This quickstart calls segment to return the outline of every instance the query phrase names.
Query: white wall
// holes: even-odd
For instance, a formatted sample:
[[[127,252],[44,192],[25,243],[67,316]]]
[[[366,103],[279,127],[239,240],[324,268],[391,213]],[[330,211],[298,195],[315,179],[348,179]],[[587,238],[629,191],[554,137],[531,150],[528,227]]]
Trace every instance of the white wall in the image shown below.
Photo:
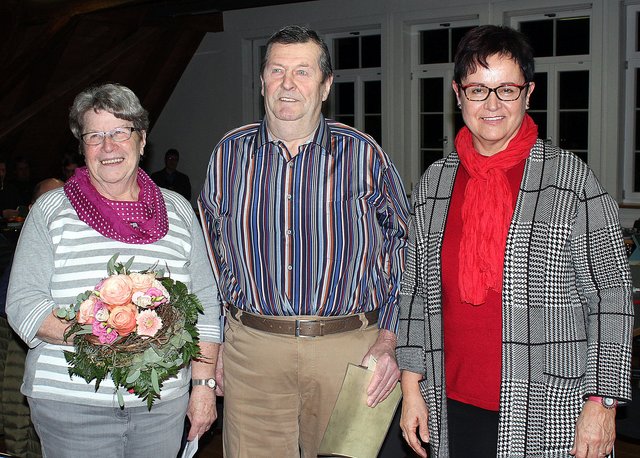
[[[397,166],[409,192],[410,163],[403,152],[409,148],[405,103],[410,82],[407,72],[409,58],[406,43],[407,25],[429,18],[459,18],[478,15],[480,23],[505,23],[507,16],[515,11],[525,11],[544,6],[565,5],[585,5],[581,0],[542,0],[536,3],[525,0],[375,0],[320,0],[309,2],[233,11],[224,14],[224,32],[208,34],[201,44],[149,135],[152,152],[144,167],[152,171],[162,168],[164,151],[175,146],[181,153],[179,169],[191,177],[194,201],[202,187],[210,154],[216,143],[228,130],[256,120],[255,106],[260,88],[252,88],[251,40],[265,38],[285,24],[304,24],[324,34],[371,26],[379,27],[382,32],[383,65],[384,71],[383,94],[384,123],[383,128],[384,148]],[[619,29],[623,0],[592,0],[593,17],[592,26],[603,39],[592,46],[593,71],[602,71],[593,78],[602,84],[602,119],[595,124],[603,131],[600,149],[606,152],[592,166],[609,192],[621,201],[623,142],[619,116],[622,111],[622,80],[624,54],[620,52],[624,32]],[[622,215],[623,222],[632,222],[640,216],[639,210],[625,210]]]

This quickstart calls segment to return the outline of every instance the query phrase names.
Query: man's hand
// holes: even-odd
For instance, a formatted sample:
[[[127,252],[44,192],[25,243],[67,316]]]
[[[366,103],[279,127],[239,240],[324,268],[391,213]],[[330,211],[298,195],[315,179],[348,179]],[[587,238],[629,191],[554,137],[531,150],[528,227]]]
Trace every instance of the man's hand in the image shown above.
[[[576,424],[576,429],[573,447],[569,453],[577,458],[601,458],[610,455],[613,449],[615,438],[615,421],[616,409],[608,409],[596,402],[586,401]]]
[[[428,408],[419,390],[418,382],[420,381],[421,375],[403,370],[401,382],[403,394],[402,407],[402,411],[400,425],[404,439],[416,453],[420,457],[427,458],[427,450],[423,447],[422,442],[426,443],[429,441],[428,418]]]
[[[193,386],[188,405],[187,416],[190,420],[191,426],[188,434],[187,441],[191,441],[198,437],[202,437],[204,433],[208,431],[217,417],[216,402],[216,396],[214,390],[206,386]]]
[[[216,396],[224,396],[224,383],[223,376],[224,374],[223,361],[224,343],[221,343],[219,347],[217,358],[215,374],[216,386],[215,392]]]
[[[400,373],[395,357],[396,337],[393,332],[386,330],[380,329],[378,337],[375,343],[369,350],[362,360],[361,365],[368,366],[369,357],[373,356],[377,362],[373,377],[367,390],[367,406],[374,407],[388,396],[395,386],[399,379]]]

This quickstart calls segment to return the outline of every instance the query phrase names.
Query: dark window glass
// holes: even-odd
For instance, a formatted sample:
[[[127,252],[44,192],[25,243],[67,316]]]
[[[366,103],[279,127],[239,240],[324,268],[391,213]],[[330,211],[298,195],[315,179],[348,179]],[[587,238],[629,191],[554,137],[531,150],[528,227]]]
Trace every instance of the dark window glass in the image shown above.
[[[443,118],[441,114],[435,114],[431,115],[421,115],[421,131],[422,135],[421,144],[421,148],[442,148],[443,136]]]
[[[588,153],[586,152],[575,151],[574,153],[580,158],[583,162],[588,163]]]
[[[554,47],[553,46],[553,20],[538,20],[534,21],[526,21],[520,23],[520,31],[528,37],[534,49],[534,57],[540,57],[553,56]]]
[[[420,112],[443,112],[443,78],[425,78],[421,80],[421,103]]]
[[[365,115],[364,122],[364,131],[375,139],[378,144],[382,144],[382,119],[381,115]]]
[[[636,69],[635,77],[636,93],[636,99],[635,106],[636,108],[640,108],[640,69]]]
[[[634,192],[640,192],[640,154],[636,153],[634,156],[635,161],[634,162]]]
[[[635,114],[635,142],[634,149],[636,150],[640,150],[640,118],[639,114],[640,114],[636,109]]]
[[[350,116],[336,115],[335,118],[336,121],[346,124],[350,126],[354,126],[354,116]]]
[[[637,33],[636,40],[636,45],[635,49],[636,51],[640,51],[640,12],[636,14],[636,35]]]
[[[422,171],[424,172],[428,167],[430,165],[443,157],[442,151],[424,150],[422,153]]]
[[[588,109],[589,105],[589,71],[568,71],[559,73],[559,97],[560,109]]]
[[[463,36],[470,30],[476,26],[471,26],[469,27],[460,27],[451,29],[451,57],[450,61],[453,62],[453,59],[457,50],[458,45]]]
[[[438,29],[436,30],[426,30],[420,32],[420,44],[421,56],[420,63],[423,64],[444,63],[449,62],[449,29]]]
[[[548,88],[547,73],[535,73],[534,79],[535,85],[535,89],[529,100],[531,110],[546,110],[547,106]],[[524,97],[524,94],[520,95]]]
[[[362,67],[364,68],[381,67],[381,35],[370,35],[361,37],[362,57]]]
[[[359,68],[359,37],[348,37],[334,40],[335,54],[335,69],[348,69]]]
[[[529,114],[535,123],[538,127],[538,137],[542,139],[547,139],[547,112],[531,112],[530,110]]]
[[[378,113],[378,114],[382,112],[381,105],[381,81],[368,81],[364,83],[364,110],[366,114],[371,114]]]
[[[586,17],[584,18],[574,18],[560,19],[556,21],[557,30],[556,47],[556,56],[589,54],[590,50],[590,19]]]
[[[354,100],[354,95],[355,85],[351,81],[346,83],[338,83],[334,84],[336,108],[335,110],[336,114],[351,114],[351,115],[355,113]]]
[[[559,146],[562,148],[576,152],[576,150],[588,150],[588,112],[559,112],[559,137],[560,135]]]

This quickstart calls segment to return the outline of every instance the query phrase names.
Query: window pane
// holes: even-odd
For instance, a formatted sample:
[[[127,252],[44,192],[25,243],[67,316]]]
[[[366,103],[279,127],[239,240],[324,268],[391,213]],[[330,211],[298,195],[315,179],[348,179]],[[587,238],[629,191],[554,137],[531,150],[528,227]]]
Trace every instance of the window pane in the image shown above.
[[[635,144],[634,148],[636,151],[640,150],[640,118],[638,110],[636,110],[635,113]]]
[[[421,80],[421,103],[420,112],[443,112],[443,78],[425,78]]]
[[[535,123],[538,127],[538,137],[542,139],[547,139],[547,112],[531,112],[530,110],[529,114]]]
[[[559,97],[560,109],[588,109],[589,105],[589,71],[568,71],[559,73]]]
[[[635,48],[636,52],[640,51],[640,12],[639,12],[637,13],[636,14],[636,46]]]
[[[362,68],[381,67],[381,35],[370,35],[361,37],[362,57]]]
[[[348,114],[352,116],[355,112],[354,101],[355,93],[354,95],[355,88],[354,83],[350,82],[345,83],[338,83],[334,84],[335,104],[336,110],[335,108],[336,115]]]
[[[342,38],[334,40],[335,46],[335,69],[351,69],[359,67],[359,37],[349,37],[347,38]]]
[[[636,153],[635,155],[634,153],[634,192],[640,192],[640,154]]]
[[[590,50],[590,20],[587,16],[582,18],[570,18],[557,20],[556,55],[560,56],[567,55],[572,55],[589,54]]]
[[[535,21],[526,21],[520,23],[520,31],[528,37],[534,49],[534,57],[538,57],[553,56],[553,20],[537,20]]]
[[[368,81],[364,83],[364,108],[365,114],[378,114],[382,113],[381,104],[381,81]]]
[[[354,126],[354,116],[344,116],[336,115],[335,117],[335,121],[336,121],[346,124],[350,126]]]
[[[382,144],[382,119],[381,115],[365,115],[364,124],[365,122],[364,129],[365,133],[369,134],[375,139],[378,144]]]
[[[451,29],[451,55],[450,62],[453,62],[453,58],[457,50],[458,45],[463,36],[470,30],[476,26],[471,26],[469,27],[460,27]]]
[[[442,150],[422,150],[422,158],[421,162],[422,168],[422,172],[426,171],[429,165],[442,158],[443,154]]]
[[[421,117],[421,148],[442,148],[443,140],[443,116],[440,114],[423,114]]]
[[[441,63],[445,63],[449,61],[449,29],[438,29],[436,30],[426,30],[420,32],[421,64]]]
[[[535,89],[529,100],[531,110],[546,110],[547,108],[548,88],[547,73],[535,73],[534,78],[535,85]]]
[[[559,147],[576,152],[588,149],[588,112],[561,112],[559,115],[559,134],[560,138]]]

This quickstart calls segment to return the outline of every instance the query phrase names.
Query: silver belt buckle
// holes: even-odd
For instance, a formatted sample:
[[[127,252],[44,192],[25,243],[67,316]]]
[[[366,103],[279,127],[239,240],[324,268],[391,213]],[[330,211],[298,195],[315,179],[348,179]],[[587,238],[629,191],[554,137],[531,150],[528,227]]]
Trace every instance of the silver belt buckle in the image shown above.
[[[295,337],[312,338],[317,336],[312,336],[300,335],[300,325],[304,323],[313,322],[319,322],[320,324],[320,331],[319,335],[321,336],[323,335],[324,323],[322,320],[297,319],[296,319],[295,324]]]

